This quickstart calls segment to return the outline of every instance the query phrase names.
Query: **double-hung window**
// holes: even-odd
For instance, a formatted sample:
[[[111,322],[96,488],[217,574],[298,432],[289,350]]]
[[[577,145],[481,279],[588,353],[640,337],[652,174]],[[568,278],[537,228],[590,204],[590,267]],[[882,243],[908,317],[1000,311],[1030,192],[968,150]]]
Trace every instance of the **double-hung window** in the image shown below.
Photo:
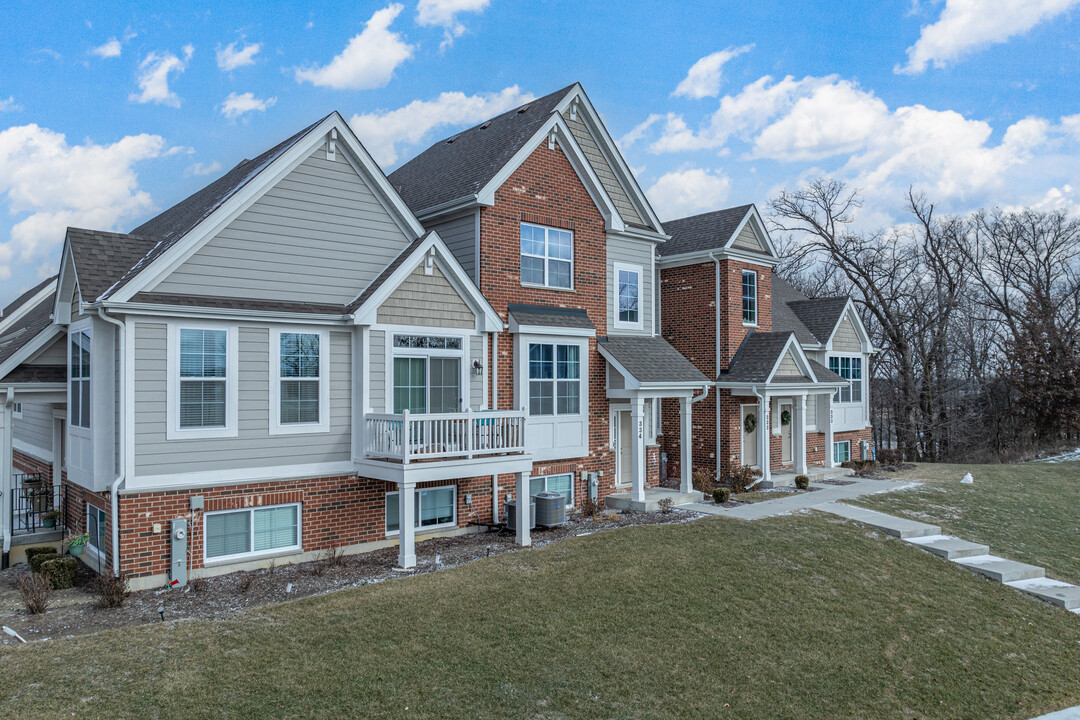
[[[840,403],[862,403],[862,384],[863,380],[862,369],[862,358],[857,356],[829,356],[829,369],[850,383],[838,389],[834,397],[834,401]]]
[[[434,488],[414,490],[414,529],[419,530],[428,530],[451,526],[456,526],[456,486],[446,486]],[[395,533],[399,532],[399,492],[388,492],[386,496],[386,533]]]
[[[614,270],[616,285],[615,308],[615,328],[623,328],[640,329],[642,325],[641,301],[641,289],[642,267],[615,263]]]
[[[565,498],[566,506],[573,506],[573,474],[562,474],[530,478],[530,497],[541,492],[552,492],[561,494]]]
[[[536,285],[570,290],[573,286],[573,231],[522,223],[521,228],[521,281],[523,285]]]
[[[744,325],[757,325],[757,273],[753,271],[744,270],[741,277],[742,297],[742,319]]]
[[[270,430],[272,434],[321,432],[329,430],[329,379],[327,375],[329,348],[328,332],[320,330],[294,329],[279,329],[271,332],[271,364]]]
[[[167,396],[167,419],[166,430],[168,439],[230,437],[237,436],[237,366],[237,328],[220,325],[209,325],[201,327],[170,325],[167,370],[169,381]]]
[[[70,388],[69,422],[71,426],[86,429],[90,428],[91,406],[90,394],[91,346],[91,337],[89,329],[78,331],[72,331],[69,336],[70,340],[70,370],[69,374]]]
[[[23,410],[22,403],[18,402],[12,404],[12,409],[13,417],[16,419],[21,419],[23,416]]]
[[[529,343],[529,411],[531,415],[575,415],[580,413],[581,389],[580,346],[572,345],[537,343]]]
[[[300,504],[285,505],[230,511],[208,512],[204,516],[205,528],[204,556],[207,561],[238,560],[251,557],[302,550]]]

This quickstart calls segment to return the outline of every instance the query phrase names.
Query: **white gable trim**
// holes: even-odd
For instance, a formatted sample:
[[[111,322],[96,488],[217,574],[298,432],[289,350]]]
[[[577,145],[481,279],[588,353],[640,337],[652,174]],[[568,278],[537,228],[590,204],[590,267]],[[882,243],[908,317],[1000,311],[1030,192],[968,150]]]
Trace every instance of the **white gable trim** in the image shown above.
[[[503,330],[504,325],[498,314],[482,294],[436,232],[432,230],[422,243],[393,272],[381,285],[354,313],[354,323],[358,325],[373,325],[377,323],[377,311],[382,305],[415,269],[425,262],[429,254],[434,252],[446,278],[462,298],[478,316],[478,331],[483,332],[495,332]]]
[[[425,230],[390,184],[381,170],[364,148],[340,114],[334,112],[267,167],[186,235],[119,289],[110,299],[116,302],[126,302],[139,292],[153,287],[181,265],[300,164],[316,149],[327,142],[327,136],[333,128],[338,131],[337,143],[352,151],[344,153],[350,162],[380,200],[408,237],[419,238]]]
[[[71,302],[75,292],[79,290],[78,285],[77,271],[68,238],[65,234],[64,244],[61,257],[60,270],[56,284],[57,293],[54,301],[53,316],[54,323],[65,325],[71,322]],[[70,293],[64,289],[66,285],[70,285]]]
[[[759,242],[772,258],[777,258],[776,249],[768,233],[765,225],[757,209],[753,204],[750,209],[725,244],[724,248],[734,253],[740,250],[732,245],[749,222],[752,230],[757,237]]]
[[[863,347],[863,352],[868,354],[875,352],[868,333],[859,316],[854,305],[853,301],[849,298],[844,309],[830,333],[829,337],[825,344],[825,348],[830,351],[832,350],[832,345],[835,335],[838,330],[840,325],[845,317],[850,319],[854,327]]]
[[[789,352],[795,360],[796,364],[805,376],[809,378],[814,382],[818,382],[816,376],[812,369],[808,360],[800,345],[795,337],[794,333],[790,333],[784,348],[778,356],[766,380],[766,384],[772,383],[775,375],[780,365]]]
[[[554,113],[550,119],[538,130],[480,191],[477,195],[477,203],[488,206],[493,206],[495,193],[524,162],[542,142],[549,142],[552,137],[557,140],[564,153],[604,218],[606,229],[620,232],[625,231],[625,224],[580,147],[575,140],[561,115]]]
[[[576,111],[592,134],[602,152],[607,159],[617,179],[638,211],[658,233],[663,233],[662,225],[628,165],[581,85],[577,84],[555,108],[560,114],[568,114],[573,105],[577,105]],[[582,118],[581,112],[582,108],[586,111]]]
[[[65,333],[59,325],[54,323],[46,327],[5,361],[0,367],[0,378],[5,377],[22,363],[31,358],[45,348],[57,337]]]

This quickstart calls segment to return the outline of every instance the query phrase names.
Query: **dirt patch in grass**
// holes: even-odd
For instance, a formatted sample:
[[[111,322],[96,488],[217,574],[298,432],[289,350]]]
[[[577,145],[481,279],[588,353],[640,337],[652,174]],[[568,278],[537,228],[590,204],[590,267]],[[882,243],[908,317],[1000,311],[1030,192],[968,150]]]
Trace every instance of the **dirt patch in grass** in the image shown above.
[[[317,560],[194,580],[186,587],[178,589],[159,588],[133,593],[122,608],[100,609],[92,589],[93,572],[80,562],[76,587],[53,592],[47,614],[31,616],[23,606],[15,583],[19,577],[31,571],[24,563],[0,573],[0,624],[13,627],[28,641],[83,635],[109,629],[157,622],[182,619],[219,619],[265,605],[462,565],[486,557],[524,550],[516,545],[514,533],[493,531],[417,542],[417,568],[409,573],[396,572],[398,548],[392,547],[366,553]],[[630,526],[685,522],[700,515],[679,510],[668,513],[606,513],[594,520],[571,514],[564,526],[547,529],[539,528],[532,530],[532,547],[539,547],[568,538]],[[2,633],[0,646],[19,642]]]
[[[749,504],[769,501],[800,494],[804,494],[818,490],[812,487],[806,490],[802,490],[795,488],[777,488],[766,490],[753,491],[735,494],[731,497],[740,504]]]

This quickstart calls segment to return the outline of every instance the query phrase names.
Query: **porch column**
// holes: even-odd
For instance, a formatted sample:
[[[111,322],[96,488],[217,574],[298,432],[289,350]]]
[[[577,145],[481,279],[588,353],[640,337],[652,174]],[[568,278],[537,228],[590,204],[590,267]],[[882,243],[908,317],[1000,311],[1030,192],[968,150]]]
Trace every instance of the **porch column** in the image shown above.
[[[0,503],[0,529],[2,529],[2,561],[0,567],[7,569],[11,542],[12,529],[11,525],[12,511],[12,467],[13,455],[12,436],[14,392],[9,387],[6,399],[0,409],[0,492],[2,496]]]
[[[759,453],[758,464],[762,474],[762,481],[769,481],[771,477],[770,469],[771,439],[772,433],[770,411],[770,397],[766,391],[759,399],[759,413],[758,433]]]
[[[632,499],[637,502],[645,502],[645,454],[644,431],[644,400],[639,396],[635,396],[631,399],[632,449]]]
[[[793,420],[794,426],[793,451],[794,469],[796,474],[806,474],[808,470],[806,446],[806,417],[807,395],[796,395],[795,399],[794,416]]]
[[[402,481],[398,483],[399,493],[399,568],[408,569],[416,566],[415,543],[415,495],[415,481]]]
[[[527,473],[520,472],[516,474],[516,497],[517,501],[516,512],[516,543],[521,546],[531,546],[531,519],[530,508],[531,500],[529,483],[530,477]]]
[[[830,393],[828,396],[827,409],[824,422],[825,448],[825,466],[828,468],[834,468],[835,464],[833,452],[834,435],[833,428],[833,408],[834,394]]]
[[[689,493],[692,489],[692,406],[690,397],[682,397],[680,401],[680,425],[681,434],[680,451],[681,455],[680,462],[681,473],[680,482],[680,492]]]

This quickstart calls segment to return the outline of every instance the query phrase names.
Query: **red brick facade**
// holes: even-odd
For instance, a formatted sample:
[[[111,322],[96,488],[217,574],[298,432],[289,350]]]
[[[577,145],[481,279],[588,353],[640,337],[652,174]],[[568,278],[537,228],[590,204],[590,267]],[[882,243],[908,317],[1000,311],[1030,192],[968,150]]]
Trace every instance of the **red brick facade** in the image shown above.
[[[33,474],[39,474],[45,479],[52,479],[53,470],[52,463],[44,461],[15,449],[13,449],[12,464],[13,468],[20,473]]]

